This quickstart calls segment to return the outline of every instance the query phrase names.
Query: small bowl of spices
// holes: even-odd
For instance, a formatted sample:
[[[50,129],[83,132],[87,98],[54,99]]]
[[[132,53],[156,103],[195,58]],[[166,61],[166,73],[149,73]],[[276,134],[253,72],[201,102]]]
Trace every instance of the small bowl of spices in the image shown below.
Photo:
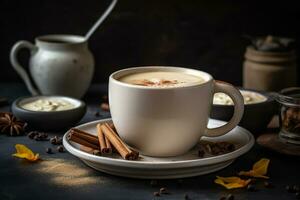
[[[279,103],[280,104],[279,117],[280,127],[279,138],[285,142],[291,143],[294,144],[300,144],[300,87],[291,87],[293,88],[288,88],[281,90],[276,99]]]
[[[74,98],[62,96],[34,96],[30,97],[22,97],[14,101],[12,105],[12,111],[15,116],[23,121],[27,122],[29,126],[34,128],[38,130],[47,131],[54,131],[63,130],[73,126],[82,118],[86,111],[86,106],[84,102],[80,100]]]

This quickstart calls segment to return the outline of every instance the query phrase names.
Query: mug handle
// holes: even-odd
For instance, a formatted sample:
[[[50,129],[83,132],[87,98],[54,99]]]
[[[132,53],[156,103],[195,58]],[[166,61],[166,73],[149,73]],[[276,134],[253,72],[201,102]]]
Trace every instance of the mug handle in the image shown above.
[[[10,61],[13,67],[21,77],[25,83],[28,89],[32,95],[37,95],[39,94],[38,90],[34,87],[29,77],[29,76],[25,70],[20,64],[18,61],[17,57],[18,51],[24,48],[25,48],[29,49],[31,54],[35,53],[37,51],[37,47],[31,43],[27,41],[18,41],[12,48],[10,54]]]
[[[234,112],[232,117],[228,123],[222,126],[216,128],[212,128],[212,129],[207,128],[204,134],[204,136],[211,137],[215,137],[223,135],[227,133],[237,126],[240,121],[242,118],[244,110],[244,101],[243,97],[239,91],[238,89],[237,89],[232,85],[228,83],[220,81],[215,81],[214,84],[214,93],[221,92],[226,94],[230,96],[233,101],[234,105]]]

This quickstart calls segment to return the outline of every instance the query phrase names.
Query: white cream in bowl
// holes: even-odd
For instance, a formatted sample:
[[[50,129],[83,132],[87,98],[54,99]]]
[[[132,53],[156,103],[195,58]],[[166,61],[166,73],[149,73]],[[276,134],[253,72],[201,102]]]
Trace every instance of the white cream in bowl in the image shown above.
[[[24,109],[32,111],[36,111],[49,112],[61,111],[73,109],[79,106],[78,102],[75,101],[68,98],[62,97],[50,97],[44,96],[46,97],[29,98],[28,100],[24,100],[20,102],[19,106]]]
[[[266,97],[256,92],[246,91],[242,90],[240,91],[244,99],[244,103],[245,105],[250,104],[260,103],[266,101],[267,99]],[[223,93],[216,93],[214,96],[213,100],[213,104],[216,105],[233,105],[233,102],[231,98],[227,95]]]

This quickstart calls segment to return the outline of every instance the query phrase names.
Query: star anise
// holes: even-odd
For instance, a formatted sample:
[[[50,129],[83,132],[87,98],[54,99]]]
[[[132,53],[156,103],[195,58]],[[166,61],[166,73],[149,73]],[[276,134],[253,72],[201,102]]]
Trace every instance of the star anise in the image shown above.
[[[22,121],[17,119],[12,113],[6,112],[0,112],[0,133],[4,133],[10,135],[10,136],[14,136],[23,134],[26,126],[26,123]]]

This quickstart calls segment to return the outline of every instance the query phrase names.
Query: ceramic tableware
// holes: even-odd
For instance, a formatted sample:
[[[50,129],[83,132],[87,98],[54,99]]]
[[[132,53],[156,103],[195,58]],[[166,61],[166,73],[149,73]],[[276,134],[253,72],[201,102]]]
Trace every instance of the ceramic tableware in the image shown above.
[[[47,131],[54,131],[65,130],[70,127],[74,126],[84,115],[86,111],[86,105],[83,101],[76,99],[68,97],[62,96],[36,96],[32,97],[22,97],[14,101],[12,105],[12,112],[17,118],[27,122],[29,126],[34,128],[38,130]],[[67,101],[74,104],[74,108],[66,110],[56,111],[48,112],[50,111],[34,111],[25,109],[21,106],[26,103],[45,98],[50,98],[61,99]]]
[[[243,98],[238,90],[233,86],[227,83],[219,81],[215,81],[210,74],[200,71],[192,69],[176,67],[155,66],[151,67],[140,67],[123,69],[112,74],[109,79],[109,98],[111,115],[115,126],[120,136],[125,142],[144,154],[151,156],[159,156],[163,157],[176,156],[183,154],[190,150],[202,136],[213,137],[224,135],[235,127],[239,122],[242,117],[244,108]],[[196,77],[201,78],[201,83],[197,82],[181,87],[165,87],[161,88],[130,84],[118,80],[127,75],[146,72],[171,72],[182,73]],[[207,128],[213,96],[217,92],[223,92],[232,97],[234,104],[234,112],[232,117],[226,125],[211,129]]]
[[[243,89],[243,88],[239,90],[249,92],[256,94],[261,95],[266,99],[263,101],[244,105],[244,113],[239,125],[249,130],[257,137],[262,131],[266,129],[273,116],[277,113],[277,106],[275,100],[274,94],[265,92],[260,92],[255,90]],[[211,118],[226,121],[230,120],[234,109],[233,105],[229,105],[213,104],[211,112]]]
[[[13,47],[10,54],[10,60],[13,67],[22,78],[32,95],[58,95],[69,96],[77,98],[81,98],[87,90],[91,82],[94,70],[94,58],[88,48],[88,43],[84,37],[75,35],[46,35],[35,38],[35,45],[27,41],[18,41]],[[29,75],[20,64],[17,59],[18,52],[22,49],[29,49],[31,54],[29,61]],[[31,81],[32,78],[33,84]]]
[[[210,173],[224,168],[234,161],[234,160],[250,150],[254,143],[254,138],[250,132],[243,128],[239,127],[236,127],[225,135],[212,138],[210,137],[202,137],[203,140],[215,142],[227,141],[235,144],[236,148],[233,152],[228,153],[217,156],[210,156],[202,158],[198,158],[198,150],[192,149],[188,152],[180,156],[164,158],[160,157],[151,157],[144,155],[140,155],[142,159],[134,161],[122,159],[118,154],[107,157],[93,155],[80,150],[80,145],[76,143],[72,142],[67,139],[69,132],[65,133],[63,140],[63,144],[69,152],[80,159],[89,166],[95,169],[109,174],[126,177],[148,179],[165,179],[180,178],[196,176]],[[111,119],[104,119],[87,123],[76,127],[77,128],[95,135],[97,135],[96,125],[99,123],[111,122]],[[217,127],[225,124],[226,122],[210,119],[208,125],[209,128]]]

